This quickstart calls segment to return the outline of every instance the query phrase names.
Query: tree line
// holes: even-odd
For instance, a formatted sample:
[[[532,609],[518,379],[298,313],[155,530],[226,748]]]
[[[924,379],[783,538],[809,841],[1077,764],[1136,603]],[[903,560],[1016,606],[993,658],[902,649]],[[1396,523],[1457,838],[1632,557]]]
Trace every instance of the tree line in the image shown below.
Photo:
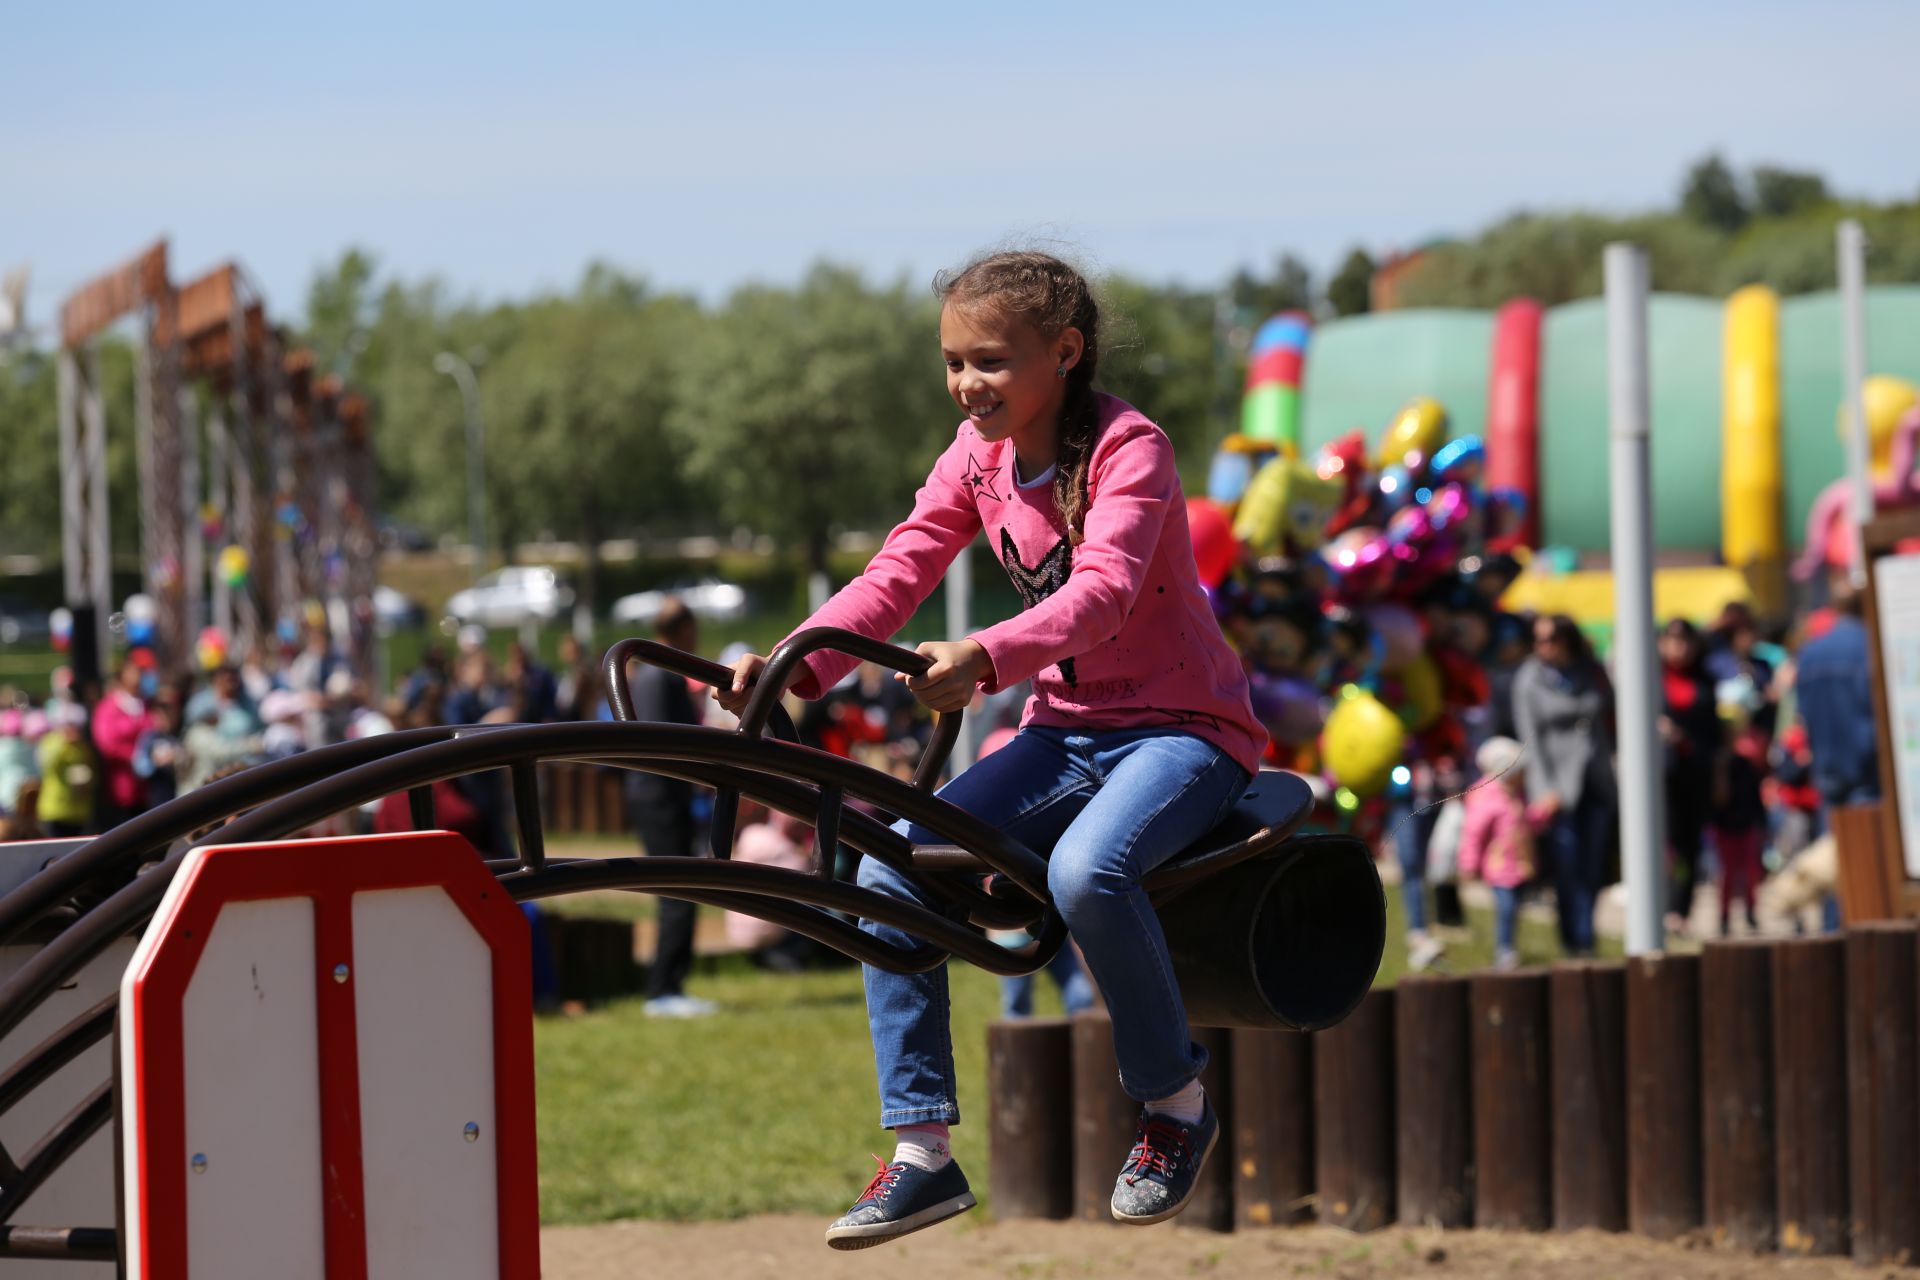
[[[368,251],[352,249],[314,277],[299,339],[314,348],[319,369],[340,373],[372,397],[385,511],[436,536],[466,528],[465,437],[460,394],[433,366],[436,354],[453,350],[475,363],[482,392],[490,539],[503,548],[545,534],[594,546],[607,538],[745,529],[770,535],[817,567],[837,529],[881,527],[904,512],[929,461],[953,429],[937,349],[937,305],[923,281],[873,282],[851,268],[823,262],[793,286],[748,285],[711,304],[602,264],[591,266],[571,291],[485,305],[457,297],[442,280],[392,277]],[[1670,209],[1644,213],[1516,212],[1468,238],[1428,244],[1395,284],[1400,305],[1488,307],[1522,294],[1553,304],[1600,292],[1601,246],[1625,238],[1648,246],[1656,288],[1718,296],[1751,282],[1793,293],[1832,287],[1834,223],[1845,215],[1865,222],[1872,282],[1920,282],[1920,200],[1873,205],[1837,198],[1818,175],[1762,165],[1740,174],[1712,155],[1689,170]],[[1250,330],[1272,312],[1297,307],[1325,318],[1367,311],[1376,261],[1365,247],[1354,247],[1324,281],[1291,253],[1209,289],[1115,277],[1104,282],[1108,334],[1101,381],[1157,418],[1174,438],[1190,487],[1198,487],[1215,445],[1233,426]],[[57,554],[59,526],[53,356],[26,349],[0,362],[0,553]],[[137,540],[131,354],[111,345],[104,355],[116,547],[131,553]]]

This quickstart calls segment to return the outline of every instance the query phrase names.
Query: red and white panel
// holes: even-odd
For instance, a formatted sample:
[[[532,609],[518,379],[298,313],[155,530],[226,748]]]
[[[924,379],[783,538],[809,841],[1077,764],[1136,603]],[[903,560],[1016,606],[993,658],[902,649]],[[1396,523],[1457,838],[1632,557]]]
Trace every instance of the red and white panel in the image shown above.
[[[136,1280],[398,1280],[423,1276],[537,1278],[538,1256],[528,941],[525,920],[469,845],[457,835],[435,832],[203,848],[190,852],[122,979],[121,1027],[128,1274]]]

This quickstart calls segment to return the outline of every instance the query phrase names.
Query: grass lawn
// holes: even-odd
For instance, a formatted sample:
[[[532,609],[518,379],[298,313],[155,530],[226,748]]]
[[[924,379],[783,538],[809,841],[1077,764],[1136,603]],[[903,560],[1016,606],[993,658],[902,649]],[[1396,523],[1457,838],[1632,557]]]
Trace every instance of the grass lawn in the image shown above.
[[[542,1216],[549,1225],[630,1218],[709,1219],[770,1212],[839,1213],[872,1172],[867,1152],[890,1155],[891,1137],[876,1126],[878,1108],[859,970],[851,968],[794,976],[763,973],[734,958],[697,971],[690,990],[724,1006],[713,1018],[692,1021],[648,1020],[637,999],[618,1001],[572,1019],[542,1019],[536,1029]],[[969,1120],[954,1129],[954,1149],[986,1202],[985,1025],[998,1012],[998,980],[966,964],[952,965],[953,1029],[963,1111]],[[1445,967],[1459,973],[1492,962],[1492,915],[1469,910],[1472,941],[1451,945]],[[572,899],[566,909],[629,919],[652,910],[649,896],[616,894]],[[1398,888],[1389,887],[1388,945],[1379,981],[1391,983],[1406,970]],[[1550,923],[1522,919],[1520,949],[1529,964],[1551,960],[1559,954]],[[1060,1012],[1052,983],[1041,979],[1037,1003],[1042,1014]]]

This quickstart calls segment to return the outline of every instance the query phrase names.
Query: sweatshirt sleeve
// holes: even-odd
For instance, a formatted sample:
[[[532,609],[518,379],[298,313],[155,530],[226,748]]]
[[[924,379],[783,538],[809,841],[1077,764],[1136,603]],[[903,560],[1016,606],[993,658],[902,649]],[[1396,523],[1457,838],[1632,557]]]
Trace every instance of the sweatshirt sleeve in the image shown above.
[[[846,585],[795,631],[821,626],[840,627],[879,640],[888,640],[908,621],[940,581],[949,564],[979,533],[983,525],[974,500],[964,480],[971,435],[963,426],[952,445],[941,455],[917,495],[912,514],[893,530],[859,577]],[[808,657],[791,690],[803,698],[820,698],[859,663],[857,659],[835,652],[818,652]]]
[[[1026,611],[973,635],[991,657],[995,674],[985,690],[991,693],[1025,680],[1048,666],[1090,650],[1117,633],[1132,608],[1158,546],[1170,503],[1179,489],[1172,444],[1158,429],[1142,420],[1128,427],[1111,426],[1096,447],[1089,475],[1089,500],[1084,523],[1084,540],[1074,552],[1071,573],[1063,588]]]

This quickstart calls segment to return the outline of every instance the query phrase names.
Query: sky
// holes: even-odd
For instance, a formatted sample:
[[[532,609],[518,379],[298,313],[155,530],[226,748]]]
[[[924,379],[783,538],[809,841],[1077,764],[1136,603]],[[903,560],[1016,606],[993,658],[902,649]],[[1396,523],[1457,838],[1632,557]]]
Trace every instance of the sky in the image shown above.
[[[177,282],[233,257],[244,265],[279,319],[299,320],[312,274],[357,244],[393,276],[443,278],[455,296],[491,300],[571,287],[593,259],[714,299],[744,281],[792,281],[822,257],[916,279],[1007,240],[1058,240],[1090,266],[1204,286],[1292,249],[1324,274],[1355,243],[1377,252],[1471,231],[1519,207],[1632,211],[1670,203],[1689,163],[1715,148],[1732,161],[1817,169],[1841,193],[1881,199],[1920,194],[1912,52],[1920,45],[1920,5],[1909,1],[1513,3],[1000,3],[550,3],[540,6],[344,0],[302,5],[110,3],[12,5],[0,26],[0,268],[31,263],[30,321],[44,330],[67,292],[165,234]]]

